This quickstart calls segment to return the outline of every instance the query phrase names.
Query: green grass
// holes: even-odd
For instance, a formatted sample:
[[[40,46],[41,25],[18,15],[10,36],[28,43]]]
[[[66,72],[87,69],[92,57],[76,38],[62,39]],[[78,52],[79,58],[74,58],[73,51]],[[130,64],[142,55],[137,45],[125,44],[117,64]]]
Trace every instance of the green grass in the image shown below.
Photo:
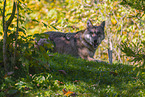
[[[37,67],[37,69],[34,65],[30,70],[30,74],[23,78],[17,78],[19,79],[5,77],[4,82],[1,86],[1,90],[0,95],[4,96],[10,94],[8,95],[19,96],[39,96],[37,97],[51,96],[53,97],[58,95],[65,96],[62,91],[64,88],[71,91],[76,92],[77,96],[88,97],[141,97],[145,96],[145,77],[144,72],[137,68],[130,65],[116,64],[111,64],[113,65],[86,61],[79,58],[79,59],[69,56],[55,54],[54,56],[51,56],[49,60],[47,65],[45,63],[44,66]],[[10,80],[11,85],[10,87],[6,87],[5,84],[9,82]],[[67,73],[65,74],[59,71],[59,70],[63,70]],[[8,88],[7,92],[5,92],[6,88],[7,88]],[[33,71],[35,68],[35,74]],[[39,68],[41,67],[46,67],[44,68]],[[48,69],[48,65],[49,63],[49,67]],[[63,83],[58,83],[61,82]]]

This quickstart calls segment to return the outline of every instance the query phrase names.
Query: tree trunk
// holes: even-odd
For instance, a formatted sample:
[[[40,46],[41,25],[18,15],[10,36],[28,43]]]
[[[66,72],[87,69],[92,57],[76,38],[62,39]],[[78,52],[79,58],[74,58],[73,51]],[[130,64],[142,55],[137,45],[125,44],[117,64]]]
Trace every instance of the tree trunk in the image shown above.
[[[3,13],[3,30],[4,34],[3,39],[3,58],[5,73],[9,72],[8,71],[8,67],[7,58],[7,34],[8,28],[11,23],[13,19],[15,14],[16,6],[15,2],[14,1],[12,13],[9,19],[7,20],[9,21],[5,21],[5,10],[6,4],[6,0],[4,0]]]
[[[7,73],[7,59],[6,50],[7,52],[6,47],[6,42],[7,34],[6,29],[5,16],[5,10],[6,4],[6,0],[4,0],[3,13],[3,30],[4,34],[3,39],[3,59],[5,72]]]
[[[19,28],[18,22],[19,20],[19,0],[17,0],[16,7],[17,5],[17,29],[15,34],[16,38],[15,39],[15,43],[14,56],[14,61],[13,64],[14,62],[13,67],[16,65],[16,58],[17,46],[17,40]]]

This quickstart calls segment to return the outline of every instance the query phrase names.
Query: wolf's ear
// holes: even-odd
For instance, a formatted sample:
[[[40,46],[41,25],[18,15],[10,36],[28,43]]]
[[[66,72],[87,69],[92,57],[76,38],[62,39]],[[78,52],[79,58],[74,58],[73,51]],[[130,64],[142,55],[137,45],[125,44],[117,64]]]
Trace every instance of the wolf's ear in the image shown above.
[[[105,21],[103,21],[100,26],[104,29],[105,25]]]
[[[87,28],[93,27],[92,23],[89,19],[87,22]]]

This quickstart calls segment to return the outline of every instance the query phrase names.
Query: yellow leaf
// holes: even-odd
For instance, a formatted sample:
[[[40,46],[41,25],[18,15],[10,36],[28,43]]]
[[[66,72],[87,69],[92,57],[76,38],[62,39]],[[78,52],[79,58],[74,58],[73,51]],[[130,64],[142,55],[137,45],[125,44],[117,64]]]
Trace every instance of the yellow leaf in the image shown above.
[[[65,96],[69,96],[75,92],[68,91],[65,95]]]
[[[127,32],[125,31],[123,31],[122,34],[127,34]]]
[[[114,24],[114,25],[118,22],[114,19],[111,20],[112,24]]]

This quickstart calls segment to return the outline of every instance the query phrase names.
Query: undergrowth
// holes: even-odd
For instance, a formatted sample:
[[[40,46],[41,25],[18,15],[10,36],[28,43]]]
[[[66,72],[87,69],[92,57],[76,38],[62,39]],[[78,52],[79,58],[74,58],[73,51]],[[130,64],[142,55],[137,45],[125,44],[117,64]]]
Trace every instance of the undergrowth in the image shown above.
[[[139,96],[141,97],[145,96],[145,92],[144,87],[145,87],[144,72],[140,70],[136,67],[130,66],[132,65],[116,64],[111,64],[113,65],[101,63],[91,62],[77,58],[79,59],[69,56],[56,54],[52,54],[48,60],[48,64],[44,64],[40,66],[31,66],[29,70],[29,74],[24,73],[23,77],[20,72],[25,71],[24,68],[19,69],[15,70],[16,73],[8,75],[4,75],[3,67],[2,69],[1,67],[0,78],[3,80],[0,80],[0,96],[32,96],[44,97],[45,96],[80,96],[85,97],[83,96],[89,97],[87,96],[93,97],[91,96],[102,97],[135,97]],[[19,75],[19,77],[14,77],[14,75]]]

